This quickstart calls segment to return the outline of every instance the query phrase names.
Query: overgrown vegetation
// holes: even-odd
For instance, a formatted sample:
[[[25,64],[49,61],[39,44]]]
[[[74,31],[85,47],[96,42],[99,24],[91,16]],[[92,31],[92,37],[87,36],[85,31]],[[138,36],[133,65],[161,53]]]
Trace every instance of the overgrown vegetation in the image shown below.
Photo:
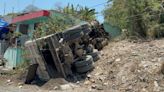
[[[92,21],[96,19],[95,14],[96,14],[95,9],[91,9],[87,7],[83,7],[79,5],[76,6],[68,4],[67,6],[63,8],[64,9],[58,8],[57,12],[58,10],[61,14],[62,12],[61,16],[53,16],[49,17],[48,21],[47,21],[43,23],[38,24],[37,27],[36,31],[34,33],[33,37],[36,38],[42,37],[48,35],[58,32],[62,31],[68,28],[78,24],[79,23],[83,21],[91,22]]]
[[[127,29],[128,34],[126,35],[129,36],[136,36],[141,38],[150,37],[152,38],[164,36],[164,8],[163,8],[164,6],[162,2],[162,0],[109,0],[110,3],[104,11],[105,21],[111,24],[119,27],[122,29]]]
[[[62,9],[62,12],[66,14],[70,15],[82,20],[90,22],[96,19],[95,13],[96,15],[95,9],[91,9],[87,7],[83,7],[79,5],[75,6],[72,4],[70,5],[69,3],[67,6]]]
[[[58,32],[60,32],[66,29],[67,28],[71,27],[71,26],[75,25],[75,21],[69,19],[68,16],[66,16],[62,15],[64,16],[59,16],[49,17],[49,18],[46,22],[38,24],[37,27],[36,31],[33,33],[34,38],[37,38],[52,34]]]

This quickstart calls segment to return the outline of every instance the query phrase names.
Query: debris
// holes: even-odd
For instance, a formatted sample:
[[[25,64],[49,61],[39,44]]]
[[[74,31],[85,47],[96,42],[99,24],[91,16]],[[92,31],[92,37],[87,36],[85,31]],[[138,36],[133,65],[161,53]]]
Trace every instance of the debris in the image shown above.
[[[107,61],[107,63],[111,64],[115,61],[112,60],[108,60],[110,61]]]
[[[90,78],[93,77],[89,74],[88,73],[87,78]]]
[[[61,90],[73,89],[72,88],[70,84],[63,84],[65,85],[60,85]]]
[[[77,81],[76,84],[79,84],[80,82],[81,81]]]
[[[92,82],[88,80],[83,83],[86,85],[90,85],[91,83]]]
[[[21,83],[18,83],[18,86],[23,86],[25,84]]]
[[[103,90],[103,86],[101,85],[97,85],[99,84],[95,85],[92,85],[91,88],[94,89],[99,90]]]
[[[64,90],[73,89],[77,87],[79,87],[71,83],[67,83],[69,84],[60,85],[61,90]]]
[[[94,79],[90,79],[90,82],[95,83],[95,80]]]
[[[160,90],[160,88],[157,82],[158,81],[154,81],[154,92],[159,92]]]
[[[143,87],[142,92],[149,92],[144,88]]]
[[[99,85],[98,85],[96,89],[99,90],[103,90],[103,86]]]
[[[118,62],[121,61],[121,60],[122,59],[118,58],[114,61]]]
[[[108,86],[108,83],[105,83],[102,85],[107,86]]]
[[[11,79],[7,80],[7,83],[13,82],[10,80]]]
[[[96,85],[92,85],[91,87],[92,89],[96,89],[97,86]]]
[[[52,89],[57,90],[59,90],[59,88],[60,87],[56,86]]]
[[[21,89],[23,86],[21,85],[17,87]]]

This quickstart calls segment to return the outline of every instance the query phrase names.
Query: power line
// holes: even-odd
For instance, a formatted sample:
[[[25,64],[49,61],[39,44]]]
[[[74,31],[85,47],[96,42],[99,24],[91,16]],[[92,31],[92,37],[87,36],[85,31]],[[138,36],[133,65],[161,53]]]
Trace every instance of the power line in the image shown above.
[[[107,2],[101,3],[90,7],[88,8],[92,8],[103,5],[108,4],[108,0]]]
[[[159,15],[164,14],[164,13],[161,13],[157,14],[152,14],[149,16]],[[136,18],[132,20],[139,20],[144,19],[142,17],[140,18]],[[127,20],[126,18],[126,22],[130,22]]]

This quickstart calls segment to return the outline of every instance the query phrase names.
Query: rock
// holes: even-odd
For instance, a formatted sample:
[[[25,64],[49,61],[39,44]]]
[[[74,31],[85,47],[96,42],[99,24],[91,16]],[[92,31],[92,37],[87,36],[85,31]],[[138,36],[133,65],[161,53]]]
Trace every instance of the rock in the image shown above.
[[[107,86],[108,86],[108,83],[105,83],[102,85]]]
[[[18,87],[18,88],[22,88],[24,86],[21,85],[19,86]]]
[[[65,85],[60,85],[61,90],[65,90],[72,89],[73,88],[71,84],[63,84]]]
[[[113,64],[114,60],[110,60],[106,62],[109,64]]]
[[[137,56],[139,55],[135,52],[132,52],[132,56]]]
[[[18,86],[22,86],[21,85],[23,86],[23,83],[18,83]]]
[[[59,90],[59,88],[60,87],[56,86],[52,89],[57,90]]]
[[[81,82],[77,81],[76,84],[79,84]]]
[[[91,88],[94,89],[99,90],[103,90],[103,86],[101,85],[92,85]]]
[[[10,78],[8,81],[7,79],[7,83],[11,82]]]
[[[89,74],[88,73],[87,78],[91,78],[93,76]]]
[[[88,80],[83,83],[86,85],[90,85],[92,83]]]
[[[97,86],[96,85],[92,85],[91,87],[92,89],[96,89]]]
[[[121,61],[121,60],[122,59],[118,58],[114,61],[118,62]]]
[[[157,82],[158,81],[154,81],[154,90],[153,88],[154,92],[159,92],[160,90],[160,88]]]
[[[160,57],[162,58],[158,58],[158,62],[164,62],[164,57]]]
[[[87,91],[92,92],[92,88],[91,88]]]
[[[99,85],[99,87],[98,85],[96,89],[99,90],[103,90],[103,86]]]
[[[95,80],[94,79],[90,79],[90,82],[95,83]]]
[[[94,75],[96,76],[102,75],[104,74],[99,72]]]
[[[105,77],[101,76],[100,78],[99,76],[97,80],[99,80],[103,82],[105,79]]]
[[[149,92],[144,88],[143,87],[142,92]]]

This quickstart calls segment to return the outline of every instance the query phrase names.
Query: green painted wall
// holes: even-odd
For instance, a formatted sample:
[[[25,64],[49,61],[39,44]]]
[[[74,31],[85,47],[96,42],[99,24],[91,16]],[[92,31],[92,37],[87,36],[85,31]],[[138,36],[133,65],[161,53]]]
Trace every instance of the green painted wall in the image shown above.
[[[9,47],[6,51],[4,55],[4,58],[8,61],[6,66],[9,68],[12,68],[17,66],[21,64],[22,62],[23,64],[23,59],[22,54],[23,52],[21,48],[15,48]]]
[[[105,31],[109,33],[112,39],[113,38],[114,38],[120,35],[121,35],[121,29],[115,26],[110,25],[112,24],[107,23],[103,23]]]
[[[44,22],[48,20],[48,17],[40,17],[38,18],[37,18],[25,21],[21,22],[18,22],[17,25],[16,32],[20,32],[19,31],[20,24],[28,24],[29,26],[28,30],[28,34],[29,38],[32,38],[33,32],[35,31],[34,28],[34,24],[37,23],[41,22],[39,23]]]

